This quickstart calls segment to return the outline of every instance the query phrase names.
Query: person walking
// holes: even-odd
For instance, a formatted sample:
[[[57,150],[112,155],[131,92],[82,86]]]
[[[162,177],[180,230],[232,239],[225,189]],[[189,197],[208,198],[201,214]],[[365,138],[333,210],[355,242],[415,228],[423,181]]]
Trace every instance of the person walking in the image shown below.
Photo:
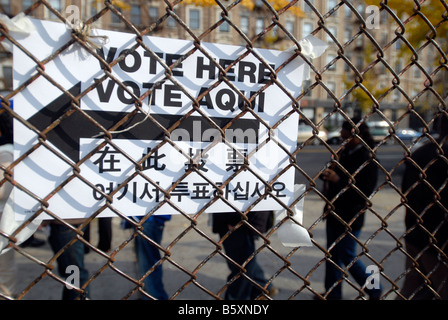
[[[17,267],[15,261],[15,250],[10,249],[5,252],[0,254],[0,293],[15,299],[17,292]],[[13,119],[8,113],[4,112],[0,114],[0,164],[6,169],[13,161]],[[0,186],[0,217],[2,216],[5,205],[10,194],[12,192],[13,186],[10,182],[7,181]]]
[[[433,299],[448,299],[448,262],[447,258],[448,252],[448,165],[447,161],[448,149],[448,117],[443,114],[439,119],[439,135],[435,142],[429,141],[414,152],[406,163],[402,184],[402,190],[407,199],[405,220],[406,232],[405,241],[406,253],[406,274],[404,283],[400,293],[404,298],[416,300]]]
[[[160,261],[162,257],[158,248],[146,239],[138,235],[135,239],[135,250],[136,254],[138,271],[141,278],[144,275]],[[164,287],[163,280],[163,272],[162,265],[159,265],[143,280],[144,286],[143,290],[157,300],[168,300],[168,295]],[[143,234],[159,245],[161,245],[165,223],[171,219],[171,215],[152,215],[142,224],[143,230]],[[147,299],[147,297],[143,295],[143,299]],[[138,221],[139,217],[135,217]]]
[[[327,246],[330,257],[326,262],[325,275],[325,287],[328,300],[342,300],[342,270],[344,266],[349,266],[348,270],[364,291],[369,295],[370,299],[378,299],[381,294],[381,285],[371,289],[366,287],[366,282],[371,273],[366,272],[366,267],[356,254],[357,239],[360,235],[364,222],[365,213],[368,206],[366,199],[370,196],[375,189],[378,177],[378,168],[372,160],[369,149],[374,146],[374,141],[370,133],[369,128],[365,122],[360,123],[361,119],[356,118],[351,121],[358,127],[359,133],[355,134],[356,129],[348,120],[343,123],[340,136],[347,142],[337,156],[337,162],[333,162],[323,172],[321,177],[324,181],[324,188],[323,192],[329,202],[325,207]]]
[[[241,221],[242,217],[237,212],[224,212],[220,213],[213,213],[212,220],[212,231],[218,234],[222,238],[227,235],[223,243],[225,253],[232,261],[225,259],[230,270],[227,281],[230,281],[239,275],[239,277],[228,285],[225,295],[225,300],[254,300],[262,294],[260,287],[265,287],[267,283],[264,273],[255,256],[251,257],[253,254],[256,250],[255,242],[257,235],[250,227],[243,225],[236,227]],[[273,213],[270,211],[254,211],[247,214],[249,224],[261,233],[265,233],[270,228]],[[278,293],[278,289],[271,284],[267,285],[268,296],[272,297]],[[245,270],[245,275],[240,274],[243,265]],[[249,262],[245,264],[249,257],[251,258]],[[258,286],[253,283],[252,282],[258,283]]]

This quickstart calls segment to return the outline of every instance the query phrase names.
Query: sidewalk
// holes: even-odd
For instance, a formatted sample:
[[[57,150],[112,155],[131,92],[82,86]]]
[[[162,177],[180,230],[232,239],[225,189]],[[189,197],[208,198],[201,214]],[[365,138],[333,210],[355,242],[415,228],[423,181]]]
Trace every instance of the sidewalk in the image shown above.
[[[198,268],[196,281],[199,285],[216,294],[222,289],[226,282],[226,278],[229,272],[224,259],[218,254],[214,255],[203,266],[202,262],[215,250],[215,246],[194,229],[189,229],[190,223],[185,217],[178,215],[167,223],[162,245],[171,252],[170,259],[174,262],[164,261],[164,283],[169,296],[174,296],[176,300],[183,299],[214,299],[190,280],[190,276],[179,267],[192,273]],[[299,274],[310,282],[310,287],[317,292],[323,292],[324,266],[324,254],[316,247],[304,247],[297,250],[282,246],[277,236],[273,234],[270,246],[272,250],[265,247],[257,257],[268,278],[275,275],[274,284],[280,291],[273,299],[293,299],[308,300],[313,298],[313,294],[296,274]],[[393,281],[404,271],[404,254],[399,251],[390,252],[396,247],[396,242],[390,233],[399,239],[404,230],[404,208],[400,207],[387,221],[387,232],[383,230],[373,236],[382,226],[381,220],[372,213],[367,214],[365,226],[360,240],[365,243],[369,237],[373,237],[368,244],[368,254],[383,266],[385,275]],[[128,296],[136,286],[122,275],[125,274],[136,279],[135,255],[132,242],[124,247],[116,256],[113,265],[119,272],[108,267],[91,282],[91,300],[116,300]],[[33,286],[23,299],[60,300],[63,284],[46,275]],[[16,261],[19,273],[19,289],[23,290],[39,277],[46,270],[42,266],[20,254],[16,254]],[[399,197],[392,189],[380,191],[373,199],[373,210],[384,219],[401,202]],[[309,228],[320,218],[324,202],[316,195],[310,194],[305,200],[304,225]],[[108,263],[105,258],[91,251],[86,257],[86,264],[91,276]],[[120,221],[117,217],[113,222],[113,248],[122,245],[129,236],[131,231],[120,229]],[[48,243],[41,248],[26,248],[26,251],[34,257],[44,262],[48,261],[53,255]],[[312,238],[322,247],[326,246],[324,222],[320,221],[312,229]],[[204,215],[198,218],[197,229],[213,239],[218,240],[217,235],[213,234],[208,223],[208,216]],[[354,299],[358,294],[348,283],[344,283],[344,299]],[[385,293],[392,287],[386,279],[381,278]],[[91,231],[92,244],[96,244],[96,226],[92,226]],[[278,274],[285,266],[284,262],[278,255],[288,259],[291,265]],[[365,255],[362,259],[366,265],[374,264]],[[39,231],[36,236],[42,240],[46,235]],[[141,298],[136,292],[128,298],[135,299]],[[392,293],[386,299],[394,299],[396,294]],[[257,244],[262,246],[262,241],[258,240]]]

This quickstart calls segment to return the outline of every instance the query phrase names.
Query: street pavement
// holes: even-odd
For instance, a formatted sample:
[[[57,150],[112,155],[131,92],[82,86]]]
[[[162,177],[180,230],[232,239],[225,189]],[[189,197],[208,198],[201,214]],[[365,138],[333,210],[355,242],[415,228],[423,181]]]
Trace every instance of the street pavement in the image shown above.
[[[177,300],[203,300],[214,299],[206,291],[224,297],[223,289],[229,271],[223,257],[218,254],[208,257],[216,248],[206,237],[218,240],[218,236],[211,232],[208,214],[198,217],[196,229],[188,229],[191,225],[190,221],[179,214],[166,224],[162,245],[170,252],[169,261],[163,262],[164,272],[163,280],[169,296]],[[405,256],[397,247],[404,230],[404,209],[400,204],[400,197],[391,187],[383,187],[372,199],[373,205],[372,210],[367,213],[365,226],[359,241],[368,244],[368,253],[360,258],[367,265],[373,265],[372,259],[383,266],[386,277],[381,277],[381,282],[384,288],[385,299],[395,299],[396,295],[391,289],[392,285],[404,271]],[[313,299],[313,292],[323,292],[324,266],[324,252],[317,247],[286,248],[280,242],[276,234],[270,237],[271,244],[258,254],[257,258],[268,278],[274,277],[273,284],[280,290],[273,299],[284,300],[288,299],[307,300]],[[141,299],[138,292],[132,294],[137,286],[126,277],[136,278],[136,260],[133,246],[133,242],[127,243],[131,232],[121,228],[119,218],[113,218],[113,248],[121,248],[109,267],[107,259],[92,251],[86,255],[85,259],[90,275],[95,277],[90,286],[92,300]],[[18,286],[20,290],[28,290],[23,300],[60,300],[63,284],[51,277],[42,265],[23,255],[15,253],[18,272]],[[311,192],[305,199],[304,216],[304,225],[311,230],[313,240],[321,247],[325,248],[325,224],[320,218],[323,207],[323,202],[316,193]],[[48,243],[38,248],[24,248],[29,255],[43,262],[49,261],[53,255]],[[344,282],[344,298],[351,300],[359,296],[350,283],[355,281],[350,276],[348,282]],[[94,224],[91,228],[91,244],[97,244],[97,228]],[[46,239],[45,231],[38,231],[35,236],[41,239]],[[188,273],[194,273],[196,277],[193,283]],[[263,245],[263,240],[257,240],[257,247]],[[287,259],[291,265],[286,265],[283,259]],[[56,265],[53,272],[57,272]],[[31,290],[26,288],[31,285]]]

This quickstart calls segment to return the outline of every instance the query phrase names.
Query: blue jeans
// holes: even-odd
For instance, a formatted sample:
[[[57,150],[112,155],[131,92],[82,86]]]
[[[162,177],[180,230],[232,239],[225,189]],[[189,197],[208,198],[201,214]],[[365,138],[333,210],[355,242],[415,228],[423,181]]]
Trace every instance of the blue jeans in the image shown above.
[[[70,272],[66,273],[68,266],[77,266],[79,269],[79,275],[80,277],[79,282],[81,287],[88,279],[88,272],[84,265],[84,244],[79,240],[64,250],[64,252],[57,258],[58,270],[59,274],[63,277],[68,277],[73,274]],[[61,224],[52,223],[50,226],[49,242],[53,251],[55,254],[61,250],[64,246],[76,237],[76,233],[65,226]],[[88,286],[85,291],[87,293],[83,296],[73,289],[69,289],[64,286],[62,297],[63,300],[69,300],[82,299],[90,296]]]
[[[357,244],[356,240],[354,238],[347,234],[330,250],[331,260],[341,268],[350,264],[357,256],[356,248]],[[326,261],[325,288],[327,292],[331,287],[332,291],[328,294],[327,299],[332,300],[338,300],[342,299],[342,282],[333,288],[332,287],[334,284],[342,278],[342,273],[332,262]],[[365,285],[370,273],[366,272],[366,267],[362,261],[359,259],[350,267],[349,271],[356,281],[361,287]],[[328,219],[327,222],[326,232],[327,236],[327,248],[329,248],[341,235],[344,232],[340,226],[340,222],[337,222],[338,226],[333,225]],[[375,299],[381,295],[382,288],[381,286],[377,289],[370,289],[364,288],[364,292],[368,294],[370,298]],[[352,230],[352,234],[357,238],[359,237],[361,230]]]
[[[161,256],[158,248],[140,236],[135,237],[135,246],[139,276],[143,276],[149,270],[161,259]],[[153,297],[159,300],[167,300],[168,296],[164,288],[162,280],[162,266],[160,265],[144,279],[144,290]],[[143,225],[143,233],[158,244],[161,243],[165,222],[163,219],[154,218],[154,219],[149,218]]]
[[[255,251],[255,237],[252,231],[242,227],[232,232],[232,233],[223,243],[226,255],[241,266]],[[238,279],[230,284],[226,290],[225,299],[228,300],[253,300],[263,292],[241,274]],[[256,255],[245,267],[246,271],[245,275],[261,286],[264,287],[267,282],[264,276],[264,272],[256,260]],[[226,260],[229,268],[231,272],[227,279],[228,282],[234,277],[240,273],[240,268],[230,261]],[[226,233],[220,233],[221,239]]]

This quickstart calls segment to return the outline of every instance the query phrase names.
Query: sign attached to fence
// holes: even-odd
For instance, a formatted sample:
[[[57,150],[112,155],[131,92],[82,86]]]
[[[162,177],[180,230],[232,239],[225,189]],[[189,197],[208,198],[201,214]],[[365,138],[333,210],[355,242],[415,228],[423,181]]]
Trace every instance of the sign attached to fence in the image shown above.
[[[17,40],[30,54],[40,61],[52,57],[45,65],[45,70],[38,70],[36,62],[21,49],[14,47],[14,87],[18,88],[36,74],[41,74],[14,97],[14,110],[39,131],[41,136],[19,121],[15,121],[15,158],[26,156],[15,168],[15,180],[28,191],[15,190],[15,210],[21,220],[41,208],[38,199],[48,200],[48,210],[62,218],[84,218],[101,209],[101,216],[113,215],[115,210],[129,216],[145,214],[163,202],[167,196],[162,190],[169,190],[169,200],[159,207],[156,213],[171,214],[180,212],[195,213],[207,206],[207,212],[232,211],[232,207],[244,210],[265,192],[265,182],[273,181],[271,194],[258,203],[254,210],[282,209],[275,197],[289,206],[294,190],[294,170],[290,169],[277,177],[289,164],[288,152],[295,150],[299,115],[293,111],[291,97],[298,97],[308,66],[299,57],[285,65],[277,74],[277,83],[260,90],[270,81],[270,74],[292,56],[286,52],[256,49],[249,54],[245,47],[202,43],[199,51],[191,41],[143,36],[143,46],[137,45],[135,34],[98,30],[98,34],[107,37],[107,41],[97,52],[104,62],[113,66],[108,77],[103,70],[109,69],[78,43],[63,48],[73,37],[64,24],[30,19],[37,30]],[[73,101],[58,86],[78,97],[80,109],[69,114]],[[234,61],[238,62],[226,72],[226,81],[220,81],[219,65],[226,69]],[[130,116],[136,109],[134,97],[143,97],[140,111]],[[251,99],[251,111],[241,115],[246,99]],[[104,143],[105,130],[113,130],[111,143]],[[250,170],[240,170],[248,154]],[[168,77],[167,67],[182,59]],[[199,110],[193,111],[194,99],[199,98]],[[111,195],[112,204],[104,210],[108,200],[105,195]],[[222,195],[216,199],[217,187],[222,187]],[[31,148],[41,141],[45,142],[30,153]]]

